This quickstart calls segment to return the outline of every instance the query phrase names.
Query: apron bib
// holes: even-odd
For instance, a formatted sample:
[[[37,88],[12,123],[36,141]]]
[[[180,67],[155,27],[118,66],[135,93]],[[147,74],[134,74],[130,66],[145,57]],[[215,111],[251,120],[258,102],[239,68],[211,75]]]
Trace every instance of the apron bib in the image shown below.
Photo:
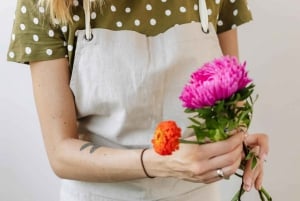
[[[84,138],[103,146],[118,148],[142,148],[149,147],[156,125],[163,120],[175,120],[184,132],[190,123],[180,101],[179,96],[191,73],[204,63],[220,56],[221,52],[214,28],[208,23],[206,6],[205,1],[200,0],[200,11],[201,23],[195,22],[181,25],[177,25],[158,35],[150,37],[129,30],[115,31],[104,29],[90,29],[88,9],[86,9],[86,30],[78,31],[78,39],[70,86],[73,92],[77,109],[79,132],[84,134]],[[179,201],[199,201],[200,197],[207,201],[218,201],[215,185],[206,185],[188,182],[171,178],[154,178],[112,183],[94,183],[64,180],[62,184],[61,201],[146,201],[150,200]]]

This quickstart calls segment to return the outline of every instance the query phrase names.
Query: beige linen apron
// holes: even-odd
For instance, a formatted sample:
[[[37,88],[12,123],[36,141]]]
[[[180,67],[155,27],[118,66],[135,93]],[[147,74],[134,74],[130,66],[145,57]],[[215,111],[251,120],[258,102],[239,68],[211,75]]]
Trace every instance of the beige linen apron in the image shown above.
[[[105,29],[90,29],[88,13],[86,25],[87,30],[78,32],[78,38],[73,70],[70,86],[74,94],[78,114],[79,126],[79,132],[86,133],[88,138],[97,145],[119,148],[142,148],[151,146],[151,140],[155,127],[159,121],[172,119],[176,121],[184,131],[189,124],[186,115],[179,99],[180,92],[194,70],[205,62],[221,55],[216,33],[210,24],[209,33],[204,33],[208,28],[207,12],[205,1],[200,0],[199,7],[202,24],[195,22],[181,25],[177,25],[158,35],[149,37],[133,31],[113,31]],[[150,201],[154,200],[169,201],[215,201],[219,200],[218,192],[215,185],[206,185],[184,181],[172,178],[160,178],[150,179],[146,178],[137,180],[111,183],[94,183],[66,180],[62,180],[61,201]],[[90,41],[86,39],[92,37]]]

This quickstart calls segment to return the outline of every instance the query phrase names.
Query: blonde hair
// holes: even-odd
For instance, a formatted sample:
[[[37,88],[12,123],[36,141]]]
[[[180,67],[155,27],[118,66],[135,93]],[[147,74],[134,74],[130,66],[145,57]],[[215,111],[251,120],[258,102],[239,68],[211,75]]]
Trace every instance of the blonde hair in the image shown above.
[[[74,0],[39,0],[37,4],[42,5],[46,7],[49,11],[50,17],[53,23],[55,21],[63,24],[72,23],[71,10],[71,9],[74,4]],[[89,4],[89,6],[94,8],[98,5],[100,5],[101,8],[105,0],[83,0],[84,2]]]

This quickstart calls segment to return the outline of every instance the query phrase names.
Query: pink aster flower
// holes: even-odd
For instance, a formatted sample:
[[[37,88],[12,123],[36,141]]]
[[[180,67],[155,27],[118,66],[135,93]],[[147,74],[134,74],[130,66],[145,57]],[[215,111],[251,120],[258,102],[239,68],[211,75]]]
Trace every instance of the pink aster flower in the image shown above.
[[[238,91],[246,87],[252,80],[248,76],[248,74],[245,68],[246,66],[246,61],[242,64],[239,63],[236,57],[228,56],[224,56],[214,60],[210,62],[206,63],[193,73],[192,72],[191,78],[188,84],[186,84],[179,98],[183,102],[183,106],[190,109],[197,109],[202,108],[206,106],[211,106],[215,104],[218,100],[222,100],[228,98]]]

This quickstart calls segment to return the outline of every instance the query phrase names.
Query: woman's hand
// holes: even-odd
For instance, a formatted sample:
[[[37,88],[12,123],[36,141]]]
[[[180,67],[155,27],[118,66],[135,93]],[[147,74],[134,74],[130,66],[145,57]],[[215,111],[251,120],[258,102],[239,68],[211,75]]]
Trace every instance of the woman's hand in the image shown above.
[[[246,167],[244,173],[243,180],[244,184],[243,189],[249,192],[254,185],[257,190],[261,189],[263,177],[263,165],[269,150],[268,137],[266,134],[250,134],[252,135],[247,135],[244,142],[247,147],[249,147],[251,151],[255,153],[255,154],[258,158],[257,164],[253,170],[251,167],[252,160],[247,161]]]
[[[153,176],[170,177],[174,177],[194,182],[211,183],[224,178],[218,175],[217,170],[222,169],[225,178],[229,177],[236,172],[240,165],[243,155],[243,148],[242,146],[245,135],[241,133],[237,133],[228,139],[223,141],[201,145],[193,144],[188,144],[180,143],[180,149],[169,156],[160,156],[153,151],[147,150],[144,156],[144,160],[146,168],[149,174]],[[150,157],[158,158],[160,160],[154,160]],[[186,140],[194,140],[191,137]]]

